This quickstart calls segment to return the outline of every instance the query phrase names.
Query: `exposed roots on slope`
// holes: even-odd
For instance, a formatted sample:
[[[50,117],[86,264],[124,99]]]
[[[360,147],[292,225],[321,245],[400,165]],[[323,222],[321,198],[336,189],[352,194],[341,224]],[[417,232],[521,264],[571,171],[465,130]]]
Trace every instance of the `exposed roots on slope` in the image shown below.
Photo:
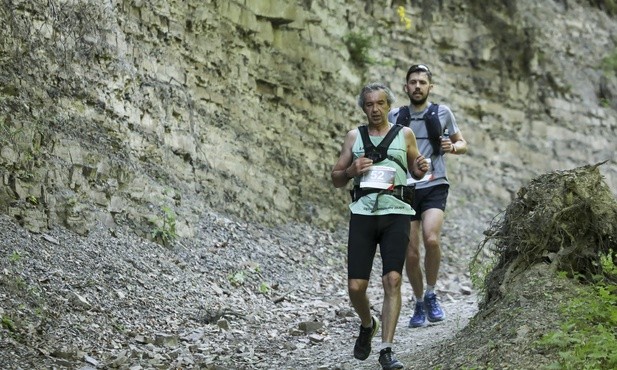
[[[617,201],[604,181],[598,169],[602,162],[594,165],[589,165],[566,171],[557,171],[543,175],[531,181],[529,185],[520,189],[515,200],[509,205],[500,219],[495,221],[486,233],[486,237],[477,250],[475,263],[479,263],[478,257],[483,249],[488,245],[498,258],[497,263],[485,277],[485,296],[480,308],[485,307],[503,295],[513,277],[537,263],[546,263],[548,268],[567,272],[572,276],[580,276],[587,279],[602,273],[600,257],[617,251]]]

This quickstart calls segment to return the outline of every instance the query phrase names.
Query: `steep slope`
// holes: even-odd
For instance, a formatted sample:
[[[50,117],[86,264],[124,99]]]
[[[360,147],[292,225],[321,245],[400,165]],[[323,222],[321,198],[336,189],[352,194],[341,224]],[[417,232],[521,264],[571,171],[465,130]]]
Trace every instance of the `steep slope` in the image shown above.
[[[0,13],[3,56],[0,60],[0,145],[0,209],[36,233],[61,224],[85,236],[102,210],[105,224],[127,226],[147,238],[161,230],[187,238],[194,234],[201,208],[209,208],[247,219],[276,224],[292,219],[335,229],[345,220],[345,191],[333,191],[327,179],[344,133],[364,121],[354,101],[362,83],[382,79],[399,93],[406,67],[417,60],[428,63],[435,73],[434,99],[452,107],[470,144],[470,154],[450,163],[450,176],[470,203],[488,196],[504,207],[521,184],[536,174],[611,159],[604,169],[609,185],[615,189],[614,151],[610,138],[617,126],[612,99],[617,87],[612,61],[616,58],[615,19],[591,5],[521,0],[504,5],[457,1],[404,3],[387,1],[334,3],[323,1],[197,2],[125,1],[97,4],[26,0],[17,2],[4,1]],[[344,42],[353,36],[360,41],[354,45]],[[174,230],[169,230],[168,219],[175,219]],[[396,11],[402,5],[404,20]],[[358,56],[368,62],[359,66]],[[398,104],[406,103],[402,93]]]

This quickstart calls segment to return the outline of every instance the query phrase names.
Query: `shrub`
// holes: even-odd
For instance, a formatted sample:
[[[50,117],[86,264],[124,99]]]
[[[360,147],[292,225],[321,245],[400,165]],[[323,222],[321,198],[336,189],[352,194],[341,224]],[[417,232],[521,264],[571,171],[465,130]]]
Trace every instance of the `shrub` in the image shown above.
[[[343,40],[350,54],[351,60],[357,65],[361,67],[368,65],[373,63],[372,59],[369,54],[372,45],[370,36],[359,33],[353,32],[346,35]]]
[[[559,348],[560,360],[549,367],[553,369],[592,369],[617,368],[617,286],[613,283],[617,277],[617,254],[612,249],[600,256],[600,261],[602,273],[595,276],[595,284],[589,286],[585,285],[579,289],[577,298],[570,301],[561,308],[564,320],[560,328],[543,336],[538,342],[539,346]],[[562,273],[564,279],[566,274]]]

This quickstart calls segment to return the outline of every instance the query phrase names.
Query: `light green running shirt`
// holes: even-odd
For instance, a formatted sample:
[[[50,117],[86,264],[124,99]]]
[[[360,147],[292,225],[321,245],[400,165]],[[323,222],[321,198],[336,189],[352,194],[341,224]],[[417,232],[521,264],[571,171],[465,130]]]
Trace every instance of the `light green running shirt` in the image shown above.
[[[392,195],[384,194],[379,195],[378,205],[374,213],[373,210],[378,193],[372,193],[364,196],[349,205],[350,210],[352,214],[369,215],[379,215],[394,214],[415,215],[415,212],[410,205]],[[389,156],[396,158],[407,167],[407,159],[406,144],[403,131],[401,129],[390,145],[387,152]],[[396,172],[393,181],[393,186],[403,185],[407,185],[407,173],[395,162],[387,158],[372,166],[388,167],[389,171],[384,172],[389,173],[393,168]],[[352,148],[353,161],[364,155],[364,148],[362,138],[359,132]],[[367,184],[367,177],[358,176],[353,179],[353,186],[360,186],[362,183]],[[375,147],[383,140],[385,136],[368,136]],[[380,186],[378,183],[374,185]]]

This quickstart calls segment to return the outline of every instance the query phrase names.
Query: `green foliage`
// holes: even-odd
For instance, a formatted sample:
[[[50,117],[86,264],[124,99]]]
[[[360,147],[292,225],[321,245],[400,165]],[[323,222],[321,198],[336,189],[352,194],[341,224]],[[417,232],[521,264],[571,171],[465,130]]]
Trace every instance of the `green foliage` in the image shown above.
[[[351,32],[346,35],[343,40],[350,54],[350,57],[353,63],[360,67],[364,67],[368,65],[373,63],[373,61],[369,54],[369,52],[372,46],[371,37],[362,33]]]
[[[483,248],[482,242],[478,247],[469,264],[470,276],[473,287],[481,294],[485,294],[487,288],[485,284],[487,277],[499,262],[498,255],[491,251],[487,252]]]
[[[605,1],[607,12],[610,15],[617,15],[617,1],[613,0],[607,0]]]
[[[9,261],[12,263],[16,263],[20,261],[21,259],[21,254],[17,251],[13,251],[9,257]]]
[[[608,275],[617,276],[617,267],[614,262],[617,260],[617,252],[610,249],[608,253],[600,255],[600,261],[603,272]]]
[[[152,221],[157,225],[158,225],[152,233],[152,238],[156,241],[160,242],[164,245],[168,245],[177,238],[176,229],[176,214],[171,208],[164,206],[162,209],[163,215],[162,219],[156,219]]]
[[[11,164],[12,168],[21,169],[19,176],[22,180],[32,176],[31,172],[42,153],[41,143],[41,139],[44,130],[39,120],[30,120],[28,124],[16,122],[10,118],[0,117],[0,147],[7,147],[17,153],[16,162]],[[3,108],[4,101],[0,101],[0,108]]]
[[[266,294],[270,291],[270,287],[267,283],[263,282],[262,282],[259,287],[259,292],[262,294]]]
[[[32,195],[31,195],[26,198],[26,200],[27,202],[33,205],[38,205],[40,203],[38,198],[36,196]]]
[[[16,327],[12,319],[9,317],[5,315],[3,315],[0,322],[3,328],[4,328],[12,332],[14,332],[16,331]]]
[[[480,263],[478,259],[474,258],[471,262],[469,266],[469,271],[471,274],[471,283],[474,288],[482,292],[484,284],[484,280],[491,269],[493,265],[489,265]]]
[[[262,294],[266,294],[270,292],[271,286],[267,283],[262,280],[261,272],[261,268],[258,264],[250,263],[240,270],[228,274],[227,278],[230,284],[235,287],[244,286],[248,282],[252,282],[261,281],[260,285],[252,287]]]
[[[612,53],[604,57],[601,64],[601,68],[607,73],[612,73],[617,74],[617,50],[614,50]]]
[[[234,286],[240,286],[244,284],[246,279],[246,275],[244,271],[242,270],[229,275],[228,276],[228,281]]]
[[[592,286],[580,288],[578,297],[570,301],[561,308],[565,319],[559,329],[547,334],[536,343],[540,346],[559,349],[560,360],[548,367],[552,369],[602,369],[617,368],[617,285],[601,281]],[[616,271],[615,264],[611,261],[606,271]],[[602,263],[608,263],[606,259]]]
[[[608,14],[611,15],[617,15],[617,1],[615,0],[589,0],[589,3],[593,6],[595,6],[604,11]]]

